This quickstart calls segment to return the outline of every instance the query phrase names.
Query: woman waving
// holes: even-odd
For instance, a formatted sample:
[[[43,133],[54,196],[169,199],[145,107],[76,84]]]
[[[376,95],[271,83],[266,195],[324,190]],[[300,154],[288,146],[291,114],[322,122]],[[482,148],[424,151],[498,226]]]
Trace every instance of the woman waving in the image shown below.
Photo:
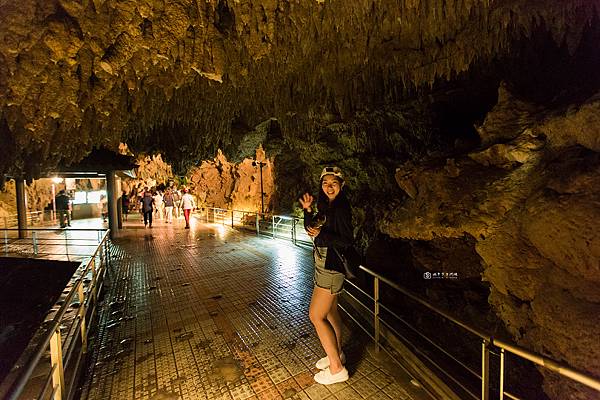
[[[317,202],[318,214],[314,206],[314,198],[306,192],[300,200],[304,213],[304,222],[307,233],[314,241],[314,261],[315,269],[313,293],[309,310],[309,317],[315,328],[326,355],[316,363],[316,367],[322,370],[314,376],[316,382],[327,385],[346,381],[349,377],[347,369],[344,367],[345,357],[342,351],[342,324],[338,309],[338,300],[337,295],[341,293],[345,279],[343,265],[340,255],[352,245],[353,239],[352,214],[351,207],[344,191],[344,178],[341,170],[337,167],[325,167],[320,176],[320,190]]]

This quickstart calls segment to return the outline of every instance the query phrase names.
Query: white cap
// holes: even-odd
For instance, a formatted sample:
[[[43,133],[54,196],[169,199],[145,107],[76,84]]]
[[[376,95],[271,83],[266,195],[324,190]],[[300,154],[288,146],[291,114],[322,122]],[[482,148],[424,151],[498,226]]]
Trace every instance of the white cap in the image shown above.
[[[328,166],[330,167],[325,167],[322,171],[319,179],[321,180],[324,176],[328,175],[332,175],[339,178],[343,181],[344,179],[343,174],[340,168],[335,166]]]

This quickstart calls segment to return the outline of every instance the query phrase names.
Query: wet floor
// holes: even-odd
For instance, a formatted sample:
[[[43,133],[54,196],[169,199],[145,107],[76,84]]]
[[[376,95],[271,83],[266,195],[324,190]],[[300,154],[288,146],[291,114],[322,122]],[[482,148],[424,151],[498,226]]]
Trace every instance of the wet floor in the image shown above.
[[[100,326],[93,341],[90,363],[82,390],[81,399],[421,399],[428,398],[421,390],[409,383],[410,379],[397,364],[374,354],[370,340],[355,327],[347,325],[344,330],[344,348],[351,377],[347,382],[326,386],[314,383],[315,363],[324,353],[308,317],[308,308],[312,287],[312,266],[309,250],[283,241],[259,237],[214,224],[204,224],[194,219],[191,230],[185,230],[181,220],[169,225],[157,220],[152,229],[131,218],[120,237],[114,241],[114,260],[107,277],[106,296],[100,312]]]

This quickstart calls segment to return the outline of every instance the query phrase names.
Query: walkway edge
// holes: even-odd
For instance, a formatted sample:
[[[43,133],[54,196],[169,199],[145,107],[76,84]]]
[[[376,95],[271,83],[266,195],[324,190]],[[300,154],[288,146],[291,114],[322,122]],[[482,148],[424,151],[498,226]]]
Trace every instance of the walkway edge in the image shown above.
[[[398,363],[410,374],[417,378],[427,392],[440,399],[449,400],[463,400],[449,387],[429,368],[418,358],[418,356],[407,347],[397,338],[385,326],[381,326],[381,335],[390,345],[393,351],[400,356],[394,360]],[[361,306],[357,306],[356,302],[346,295],[343,299],[352,309],[352,311],[356,313],[368,323],[370,328],[373,329],[371,317]]]

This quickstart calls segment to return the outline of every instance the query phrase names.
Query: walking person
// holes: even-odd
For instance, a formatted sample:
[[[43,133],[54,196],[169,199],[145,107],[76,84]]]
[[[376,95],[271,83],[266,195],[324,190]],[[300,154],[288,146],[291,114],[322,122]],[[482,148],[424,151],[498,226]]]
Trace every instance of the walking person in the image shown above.
[[[64,228],[68,226],[71,226],[70,221],[69,208],[70,204],[70,200],[64,189],[63,191],[61,189],[55,198],[56,209],[58,213],[60,228]]]
[[[151,229],[153,220],[152,216],[154,209],[154,199],[151,193],[146,187],[142,198],[141,205],[143,213],[144,223],[144,227],[149,226]]]
[[[173,214],[174,200],[173,195],[170,188],[167,188],[164,197],[163,195],[163,200],[165,207],[165,215],[166,223],[172,223]]]
[[[344,178],[341,170],[337,167],[325,167],[320,176],[321,187],[317,201],[318,214],[315,209],[314,198],[306,192],[299,201],[304,211],[304,223],[307,233],[314,241],[313,255],[315,268],[313,293],[309,309],[309,317],[316,331],[326,355],[315,364],[320,371],[314,377],[316,382],[327,385],[346,381],[349,377],[348,370],[344,367],[345,357],[342,351],[342,324],[338,308],[338,296],[342,291],[345,278],[343,263],[339,255],[352,246],[353,240],[352,211],[344,190]]]
[[[163,214],[164,208],[163,196],[160,190],[157,190],[153,196],[154,201],[154,205],[156,216],[158,219],[162,220],[164,216]]]
[[[138,208],[140,215],[140,221],[143,222],[144,222],[144,213],[143,200],[145,191],[140,190],[139,192],[138,190],[137,199]]]
[[[195,207],[195,202],[192,196],[187,189],[184,189],[184,193],[181,199],[181,207],[183,210],[185,220],[186,224],[185,229],[189,229],[190,227],[189,220],[190,222],[190,214],[194,211]]]
[[[99,206],[101,210],[101,215],[104,223],[105,221],[106,223],[108,216],[108,200],[106,195],[101,195],[100,197],[100,201]]]
[[[174,204],[174,207],[175,217],[179,219],[181,216],[180,208],[181,206],[181,195],[179,190],[175,188],[174,188],[172,192]]]
[[[122,205],[122,212],[123,220],[127,222],[129,210],[130,204],[130,200],[128,195],[125,190],[124,192],[123,190],[121,199]]]

